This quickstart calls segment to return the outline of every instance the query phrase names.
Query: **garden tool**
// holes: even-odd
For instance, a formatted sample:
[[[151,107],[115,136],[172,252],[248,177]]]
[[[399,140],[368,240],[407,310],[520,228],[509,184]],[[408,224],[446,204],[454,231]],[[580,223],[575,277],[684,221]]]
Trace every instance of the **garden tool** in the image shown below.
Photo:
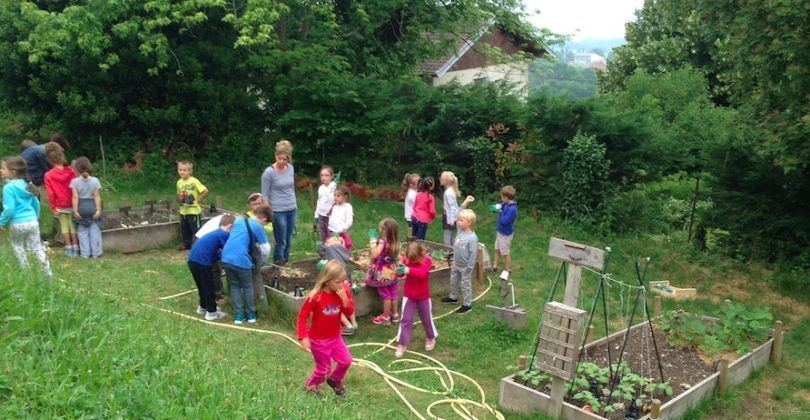
[[[491,305],[486,305],[487,308],[493,310],[496,317],[504,321],[513,328],[518,329],[524,328],[526,324],[527,312],[521,305],[516,304],[515,299],[514,284],[508,281],[509,275],[509,271],[503,271],[500,276],[501,284],[501,296],[504,298],[511,294],[511,305],[508,305],[508,301],[504,303],[505,307],[499,307]]]

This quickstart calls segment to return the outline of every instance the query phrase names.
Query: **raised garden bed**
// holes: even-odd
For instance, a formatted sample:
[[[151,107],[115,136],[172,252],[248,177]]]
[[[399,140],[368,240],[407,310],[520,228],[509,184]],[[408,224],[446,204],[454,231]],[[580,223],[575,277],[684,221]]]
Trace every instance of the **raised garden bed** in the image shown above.
[[[656,396],[662,403],[659,418],[666,419],[680,418],[688,409],[696,406],[710,397],[718,386],[720,373],[703,361],[696,350],[670,347],[663,332],[655,330],[656,341],[661,357],[661,365],[665,378],[670,384],[672,392],[671,396],[662,393]],[[537,376],[527,380],[525,375],[515,374],[501,380],[500,404],[503,408],[529,414],[535,411],[550,412],[552,404],[547,380]],[[735,385],[745,380],[751,373],[768,363],[774,340],[772,338],[744,355],[739,357],[729,363],[727,385]],[[641,333],[649,327],[645,322],[632,327],[623,358],[632,371],[645,376],[650,372],[653,379],[659,379],[658,367],[653,348],[649,352],[650,367],[641,367],[641,354],[647,356],[647,348],[641,349]],[[583,362],[589,361],[601,366],[607,366],[607,345],[611,347],[612,362],[616,363],[625,331],[623,330],[585,346]],[[591,419],[604,417],[582,410],[583,402],[566,398],[562,410],[562,417],[568,419]],[[624,409],[614,411],[608,418],[624,418]],[[649,414],[642,413],[644,418],[650,418]],[[615,397],[612,402],[620,402]]]

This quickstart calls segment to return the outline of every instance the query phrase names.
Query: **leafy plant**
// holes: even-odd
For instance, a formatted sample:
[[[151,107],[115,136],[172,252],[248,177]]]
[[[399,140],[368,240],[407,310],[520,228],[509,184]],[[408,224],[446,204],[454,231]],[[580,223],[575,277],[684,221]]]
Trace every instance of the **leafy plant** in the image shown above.
[[[719,319],[711,326],[701,319],[683,311],[674,311],[661,318],[658,322],[662,329],[667,334],[669,343],[674,346],[681,347],[695,347],[709,354],[715,354],[730,351],[741,353],[750,352],[752,343],[762,341],[769,326],[773,319],[772,315],[767,309],[761,308],[750,309],[739,303],[729,302],[721,308]]]

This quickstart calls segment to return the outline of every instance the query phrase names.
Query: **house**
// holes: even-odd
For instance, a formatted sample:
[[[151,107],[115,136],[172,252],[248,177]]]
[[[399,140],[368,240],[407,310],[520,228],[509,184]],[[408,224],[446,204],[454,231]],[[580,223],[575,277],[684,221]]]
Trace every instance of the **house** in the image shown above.
[[[518,34],[511,33],[499,25],[490,23],[487,28],[472,36],[459,35],[456,50],[440,58],[424,61],[417,66],[417,70],[435,86],[444,85],[455,80],[462,85],[485,81],[498,81],[505,80],[513,85],[515,94],[524,97],[528,94],[529,60],[517,60],[499,63],[496,59],[487,56],[487,50],[494,48],[507,56],[513,55],[519,52],[524,52],[536,57],[542,56],[546,52],[534,42]]]
[[[606,70],[606,59],[598,54],[592,53],[577,53],[574,54],[572,63],[579,66],[586,67],[598,70]]]

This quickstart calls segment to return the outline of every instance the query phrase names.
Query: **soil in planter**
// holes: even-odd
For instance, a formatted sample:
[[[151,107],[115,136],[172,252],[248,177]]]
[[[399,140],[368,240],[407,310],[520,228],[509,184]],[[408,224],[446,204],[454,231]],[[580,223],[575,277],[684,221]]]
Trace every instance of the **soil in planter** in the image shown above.
[[[655,328],[655,336],[665,381],[669,382],[673,392],[672,396],[660,395],[655,396],[664,403],[689,390],[680,386],[682,384],[693,386],[713,374],[716,370],[704,362],[696,349],[674,348],[669,346],[665,334]],[[629,366],[633,373],[644,376],[650,376],[659,382],[660,376],[656,354],[651,337],[647,336],[649,347],[642,348],[642,331],[649,327],[643,326],[631,330],[623,356],[621,360]],[[602,343],[586,350],[582,357],[581,362],[591,362],[601,366],[608,366],[607,343]],[[622,334],[609,342],[611,359],[612,364],[617,364],[624,337]],[[546,393],[550,393],[550,381],[540,382],[536,389]],[[608,419],[625,419],[625,411],[619,410],[608,415]],[[566,397],[567,402],[581,407],[586,403]],[[514,380],[526,386],[524,380],[516,376]],[[621,402],[619,398],[614,397],[610,403]],[[644,367],[642,367],[642,353],[644,357]],[[650,359],[648,366],[646,359],[648,354]]]
[[[423,242],[423,246],[427,255],[430,255],[432,263],[431,270],[437,270],[450,268],[452,264],[452,256],[447,248],[441,247],[435,247]],[[364,270],[368,269],[370,262],[370,257],[368,248],[364,250],[353,252],[350,261],[362,268]],[[407,243],[403,243],[401,247],[399,260],[405,257],[405,250],[407,246]]]
[[[144,226],[162,223],[174,222],[179,221],[179,215],[176,208],[166,209],[165,205],[158,204],[151,212],[148,207],[140,208],[134,208],[125,215],[117,211],[104,213],[102,230],[106,230]],[[211,214],[208,208],[203,208],[202,218],[207,218],[215,216],[220,213]]]
[[[303,287],[305,295],[315,285],[318,275],[318,271],[313,261],[302,261],[290,263],[285,267],[272,266],[272,269],[262,271],[263,280],[266,285],[272,286],[274,278],[278,277],[278,289],[286,293],[293,293],[297,286]]]

